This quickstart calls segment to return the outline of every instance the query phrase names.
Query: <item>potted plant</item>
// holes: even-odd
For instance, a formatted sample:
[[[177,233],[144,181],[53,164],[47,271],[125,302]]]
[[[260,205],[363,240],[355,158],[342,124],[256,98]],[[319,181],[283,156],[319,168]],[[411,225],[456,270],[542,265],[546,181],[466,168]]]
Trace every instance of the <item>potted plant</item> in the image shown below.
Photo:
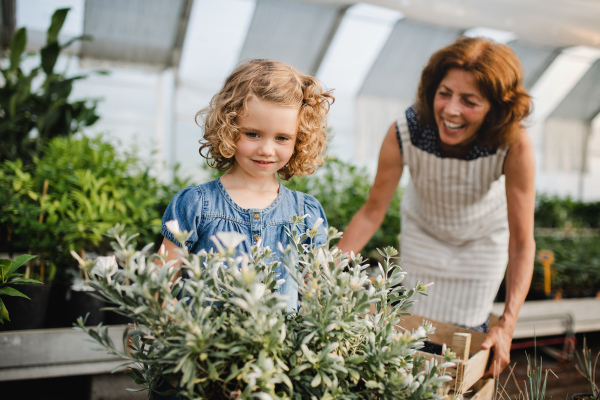
[[[444,362],[439,366],[414,354],[434,328],[425,323],[414,331],[399,331],[395,326],[410,307],[414,294],[426,292],[423,284],[413,288],[400,287],[404,274],[394,262],[397,252],[391,247],[382,251],[381,276],[371,285],[360,256],[343,254],[330,243],[341,235],[330,227],[327,244],[314,248],[302,243],[317,233],[316,229],[301,231],[296,227],[289,232],[293,245],[279,249],[283,255],[283,262],[295,279],[300,293],[300,306],[297,312],[286,312],[286,298],[275,290],[280,284],[274,271],[280,262],[270,260],[272,250],[254,246],[250,254],[238,253],[237,246],[244,237],[235,233],[220,233],[212,238],[218,250],[193,254],[181,251],[183,273],[180,277],[171,263],[164,264],[164,256],[150,252],[150,245],[137,251],[131,238],[115,228],[115,259],[96,264],[82,259],[80,266],[90,274],[90,284],[111,304],[113,309],[132,318],[131,329],[124,331],[124,339],[130,336],[130,343],[123,352],[112,342],[105,327],[87,327],[80,318],[78,328],[89,335],[108,350],[123,357],[130,366],[129,375],[143,388],[155,391],[164,380],[170,388],[189,398],[222,399],[270,398],[275,399],[335,398],[404,399],[441,398],[445,383],[451,379],[444,371],[454,356],[444,348]],[[180,232],[176,224],[167,223],[177,240],[185,242],[188,233]]]
[[[44,146],[53,137],[69,135],[95,123],[99,118],[96,112],[96,101],[88,99],[72,101],[70,97],[73,85],[77,80],[84,79],[87,75],[68,76],[64,73],[55,70],[57,61],[61,51],[67,48],[74,42],[90,38],[86,36],[74,37],[66,43],[59,43],[58,38],[69,10],[65,8],[56,10],[53,15],[46,36],[46,43],[39,52],[39,65],[29,69],[22,69],[22,60],[32,56],[25,52],[27,40],[27,28],[20,28],[14,34],[9,51],[8,67],[0,69],[2,76],[0,90],[0,140],[3,144],[0,148],[0,161],[21,159],[25,165],[29,165],[36,156],[40,156]]]
[[[17,270],[23,266],[28,261],[36,257],[32,255],[22,255],[12,259],[0,259],[0,296],[7,296],[32,300],[23,291],[22,287],[27,287],[24,285],[41,284],[38,280],[27,278],[21,273],[17,273]],[[21,303],[17,301],[11,303],[16,308],[20,306],[19,313],[12,317],[14,323],[12,329],[18,329],[23,326],[16,321],[20,320],[29,322],[27,326],[43,324],[43,312],[41,319],[33,314],[39,306],[44,304],[45,299],[35,299],[38,300],[34,307],[23,307]],[[7,306],[6,298],[0,297],[0,323],[11,322],[11,318]]]

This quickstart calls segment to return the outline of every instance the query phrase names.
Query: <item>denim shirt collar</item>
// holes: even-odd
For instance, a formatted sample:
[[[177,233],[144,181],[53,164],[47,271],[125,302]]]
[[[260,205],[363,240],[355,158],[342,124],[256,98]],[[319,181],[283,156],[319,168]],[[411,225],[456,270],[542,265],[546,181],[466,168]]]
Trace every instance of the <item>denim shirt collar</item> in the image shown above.
[[[232,208],[241,213],[248,213],[259,212],[265,214],[275,209],[281,200],[283,195],[283,191],[286,189],[280,182],[279,185],[278,194],[276,199],[267,207],[263,209],[252,208],[248,209],[243,208],[236,204],[231,198],[224,187],[219,177],[215,182],[216,186],[221,192],[223,196],[227,202]]]

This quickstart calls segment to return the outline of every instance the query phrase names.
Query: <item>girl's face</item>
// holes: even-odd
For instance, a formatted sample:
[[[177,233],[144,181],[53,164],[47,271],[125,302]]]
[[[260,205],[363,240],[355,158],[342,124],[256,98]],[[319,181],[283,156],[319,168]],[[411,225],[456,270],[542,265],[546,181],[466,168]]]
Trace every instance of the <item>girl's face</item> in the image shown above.
[[[242,115],[237,117],[236,121],[240,129],[240,138],[236,143],[237,149],[234,156],[236,160],[233,173],[241,173],[251,177],[269,177],[274,178],[274,174],[288,163],[294,151],[299,121],[299,109],[257,99],[252,97],[247,104],[247,111]]]
[[[447,145],[466,145],[474,140],[490,108],[490,101],[480,92],[473,73],[460,69],[450,69],[439,85],[435,94],[433,108],[441,142]]]

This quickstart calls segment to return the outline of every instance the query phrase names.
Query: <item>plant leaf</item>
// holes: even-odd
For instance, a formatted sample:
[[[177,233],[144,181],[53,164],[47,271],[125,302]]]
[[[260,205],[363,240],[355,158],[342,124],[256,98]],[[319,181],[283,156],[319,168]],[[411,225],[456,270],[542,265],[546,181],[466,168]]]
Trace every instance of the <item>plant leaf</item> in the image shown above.
[[[57,42],[58,35],[63,26],[65,20],[70,8],[64,8],[62,9],[57,9],[52,16],[51,23],[48,29],[47,34],[47,44],[51,44]]]
[[[52,75],[60,50],[60,46],[56,42],[47,45],[41,49],[41,61],[42,67],[46,75]]]
[[[9,277],[20,267],[25,263],[38,256],[26,254],[24,255],[19,256],[12,260],[10,269],[9,269],[7,274],[5,276]]]
[[[10,48],[10,70],[15,71],[20,65],[20,61],[22,53],[24,52],[27,41],[27,33],[26,28],[23,27],[16,31],[13,38]]]
[[[3,287],[5,288],[0,288],[0,295],[4,295],[18,297],[23,297],[30,300],[30,298],[18,290],[11,287]]]
[[[3,320],[10,321],[8,311],[5,306],[1,299],[0,300],[0,323],[2,323],[5,321]]]

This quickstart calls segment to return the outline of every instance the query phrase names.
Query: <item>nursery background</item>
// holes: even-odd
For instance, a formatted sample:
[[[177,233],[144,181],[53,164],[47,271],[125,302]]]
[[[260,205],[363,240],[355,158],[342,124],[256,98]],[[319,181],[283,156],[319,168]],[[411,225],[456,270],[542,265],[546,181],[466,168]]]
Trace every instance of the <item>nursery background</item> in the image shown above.
[[[600,5],[596,1],[536,0],[525,3],[507,0],[478,1],[438,0],[423,1],[259,0],[88,0],[84,1],[2,0],[0,19],[0,143],[0,252],[5,260],[26,253],[38,256],[22,267],[28,277],[44,282],[43,289],[30,287],[32,300],[26,307],[44,312],[38,317],[16,311],[20,305],[6,301],[11,321],[0,325],[0,331],[20,330],[18,323],[33,324],[26,329],[68,328],[85,309],[78,308],[85,278],[70,254],[72,250],[84,257],[100,256],[111,249],[105,231],[120,222],[129,233],[139,232],[138,245],[159,242],[161,214],[175,192],[186,185],[205,182],[212,177],[197,151],[202,129],[194,122],[195,113],[206,105],[223,80],[242,59],[261,57],[280,59],[318,77],[337,97],[329,115],[330,137],[327,164],[313,176],[293,180],[285,185],[314,195],[322,203],[331,226],[342,230],[365,200],[370,188],[381,141],[389,123],[414,100],[418,74],[431,53],[462,35],[487,36],[511,46],[523,62],[526,85],[533,97],[535,111],[527,125],[535,146],[537,167],[536,240],[538,250],[551,250],[553,258],[539,256],[528,301],[587,299],[597,297],[600,286]],[[571,322],[549,318],[547,343],[552,359],[573,358],[566,345],[583,333],[600,331],[600,316],[579,320],[583,305],[570,312]],[[400,209],[404,176],[383,225],[362,253],[376,264],[382,258],[374,249],[399,245]],[[88,323],[123,323],[118,318],[96,308]],[[0,363],[0,374],[18,366]],[[9,375],[4,381],[16,382],[24,377]],[[42,373],[32,377],[56,378]],[[45,290],[45,299],[36,290]]]

